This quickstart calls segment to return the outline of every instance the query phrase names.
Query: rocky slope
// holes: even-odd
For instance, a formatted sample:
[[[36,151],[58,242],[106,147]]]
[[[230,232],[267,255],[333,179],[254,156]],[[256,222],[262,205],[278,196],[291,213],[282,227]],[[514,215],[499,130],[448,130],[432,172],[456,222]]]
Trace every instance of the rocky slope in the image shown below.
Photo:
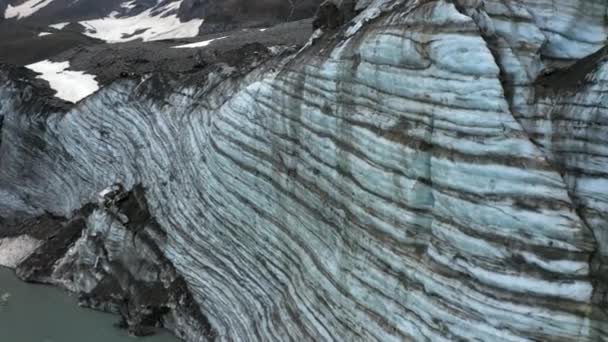
[[[189,341],[340,340],[344,341],[459,340],[506,341],[608,341],[608,174],[608,61],[606,54],[608,3],[598,0],[360,0],[351,7],[341,5],[342,26],[316,20],[321,27],[303,50],[272,53],[264,48],[242,50],[240,59],[229,63],[219,60],[189,75],[155,73],[145,77],[117,80],[74,106],[52,98],[52,92],[23,69],[5,67],[0,74],[1,133],[0,148],[0,212],[3,242],[14,243],[16,237],[27,235],[31,253],[16,266],[24,279],[55,283],[82,294],[83,304],[121,313],[134,333],[144,333],[148,325],[164,325]]]
[[[206,0],[110,0],[104,1],[78,0],[0,0],[0,19],[52,24],[60,22],[76,22],[109,17],[113,12],[120,17],[132,17],[151,9],[153,14],[162,12],[169,7],[174,9],[171,14],[175,14],[183,22],[187,22],[193,19],[202,19],[215,23],[222,23],[224,27],[233,24],[251,22],[260,22],[275,23],[306,18],[313,15],[317,7],[322,1],[311,1],[265,0],[253,2],[248,2],[240,0],[230,0],[221,2]]]
[[[229,0],[225,1],[203,0],[108,0],[104,1],[88,0],[0,0],[0,21],[10,22],[42,28],[53,31],[63,29],[64,25],[72,24],[72,30],[78,29],[90,36],[103,39],[107,36],[114,40],[124,38],[123,40],[140,38],[160,40],[148,31],[154,31],[158,34],[170,33],[173,37],[188,37],[196,35],[199,31],[208,33],[243,27],[271,26],[282,22],[298,20],[312,17],[321,0],[263,0],[259,1]],[[124,32],[125,37],[113,36],[116,31]]]
[[[75,49],[94,49],[106,55],[111,51],[130,49],[161,51],[157,54],[142,50],[139,55],[147,54],[147,60],[154,59],[174,60],[179,57],[163,51],[169,41],[176,43],[182,40],[202,40],[196,37],[232,34],[232,40],[240,41],[238,31],[242,34],[260,29],[265,30],[284,23],[301,21],[312,17],[321,0],[266,0],[262,1],[232,0],[228,1],[206,0],[114,0],[103,1],[90,0],[0,0],[0,63],[26,65],[62,54],[73,53]],[[136,54],[132,52],[127,54],[115,53],[114,60],[120,63]],[[299,30],[309,36],[309,28]],[[284,37],[295,43],[300,40]],[[109,49],[107,43],[113,43]],[[170,71],[176,68],[169,66]]]

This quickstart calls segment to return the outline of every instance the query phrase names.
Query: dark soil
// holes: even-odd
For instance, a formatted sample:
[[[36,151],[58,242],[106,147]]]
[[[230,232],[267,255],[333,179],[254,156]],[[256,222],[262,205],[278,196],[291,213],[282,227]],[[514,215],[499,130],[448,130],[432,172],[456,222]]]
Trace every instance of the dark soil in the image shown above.
[[[79,33],[67,30],[57,33],[40,37],[37,35],[41,32],[53,32],[53,29],[26,25],[17,25],[11,22],[3,21],[0,20],[0,63],[19,65],[25,65],[37,62],[75,48],[103,43],[104,42],[82,35]]]

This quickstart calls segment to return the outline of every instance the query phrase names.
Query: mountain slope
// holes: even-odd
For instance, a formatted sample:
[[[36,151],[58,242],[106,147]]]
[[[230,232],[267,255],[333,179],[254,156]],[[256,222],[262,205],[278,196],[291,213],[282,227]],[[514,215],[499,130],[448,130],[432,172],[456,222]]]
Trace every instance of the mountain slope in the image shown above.
[[[269,25],[312,17],[321,0],[304,1],[276,0],[267,0],[252,2],[241,0],[218,1],[198,0],[115,0],[104,1],[84,0],[26,0],[9,0],[4,10],[0,2],[0,16],[6,20],[17,21],[28,24],[47,25],[65,22],[77,22],[106,20],[135,18],[152,20],[149,27],[158,30],[165,18],[173,17],[175,21],[185,25],[189,23],[194,26],[194,22],[207,21],[209,27],[202,28],[207,32],[233,29],[237,27]],[[136,31],[143,27],[134,27]]]

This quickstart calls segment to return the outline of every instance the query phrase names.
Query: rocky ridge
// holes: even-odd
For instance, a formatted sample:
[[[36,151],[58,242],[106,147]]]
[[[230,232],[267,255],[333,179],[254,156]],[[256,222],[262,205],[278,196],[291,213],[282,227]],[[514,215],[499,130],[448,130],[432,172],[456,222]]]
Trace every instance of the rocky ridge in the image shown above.
[[[188,340],[353,340],[608,341],[607,293],[608,193],[608,110],[606,105],[608,6],[604,1],[412,0],[359,0],[341,27],[321,23],[308,45],[298,52],[255,55],[236,66],[218,61],[191,75],[155,74],[139,79],[119,79],[74,106],[51,102],[51,94],[18,70],[1,71],[0,216],[13,227],[25,219],[50,216],[79,224],[80,234],[49,268],[46,279],[83,294],[83,302],[123,313],[129,326],[138,328],[147,320],[167,326]],[[100,193],[118,183],[123,195],[111,205],[96,205]],[[149,290],[162,301],[139,308]]]

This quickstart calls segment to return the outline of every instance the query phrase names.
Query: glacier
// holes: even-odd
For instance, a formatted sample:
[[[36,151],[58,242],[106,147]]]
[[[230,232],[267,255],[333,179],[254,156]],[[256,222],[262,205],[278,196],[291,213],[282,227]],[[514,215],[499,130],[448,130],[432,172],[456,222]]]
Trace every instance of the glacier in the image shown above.
[[[52,283],[80,294],[85,305],[122,314],[130,326],[160,323],[187,341],[406,341],[608,341],[608,23],[608,3],[600,0],[358,0],[357,13],[338,29],[319,29],[304,49],[242,57],[237,64],[220,63],[186,76],[158,72],[139,79],[119,79],[74,105],[62,102],[50,90],[33,81],[36,75],[7,67],[0,70],[0,224],[0,238],[13,238],[27,234],[43,244],[15,268],[22,279]]]

